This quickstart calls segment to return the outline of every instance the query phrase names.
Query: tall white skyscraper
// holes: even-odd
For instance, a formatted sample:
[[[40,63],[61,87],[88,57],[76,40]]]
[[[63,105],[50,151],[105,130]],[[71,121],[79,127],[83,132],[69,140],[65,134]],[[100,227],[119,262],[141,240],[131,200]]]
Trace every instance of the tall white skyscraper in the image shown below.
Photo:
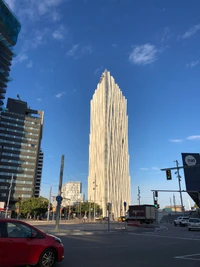
[[[107,70],[105,70],[96,89],[90,104],[90,127],[89,150],[89,165],[88,188],[88,200],[94,201],[102,207],[104,217],[107,213],[107,204],[108,202],[112,203],[112,212],[116,218],[122,214],[124,214],[124,202],[126,202],[128,207],[130,203],[130,183],[129,164],[128,141],[128,126],[127,105],[127,101],[123,95],[118,85],[116,84],[114,79]]]

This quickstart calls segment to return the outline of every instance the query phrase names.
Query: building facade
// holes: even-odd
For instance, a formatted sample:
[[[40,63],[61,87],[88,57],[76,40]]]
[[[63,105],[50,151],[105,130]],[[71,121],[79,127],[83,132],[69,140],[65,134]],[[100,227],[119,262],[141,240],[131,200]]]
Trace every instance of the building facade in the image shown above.
[[[35,196],[35,197],[39,196],[40,188],[42,166],[40,161],[43,161],[43,156],[40,149],[43,130],[44,111],[33,110],[29,108],[26,102],[9,98],[8,99],[6,108],[0,112],[0,202],[7,202],[10,184],[12,179],[12,188],[10,198],[10,203],[11,205],[16,202],[19,198],[26,199]]]
[[[80,182],[67,182],[66,184],[62,186],[62,195],[63,199],[62,202],[62,206],[65,207],[70,205],[71,206],[77,203],[83,202],[84,200],[84,195],[82,193],[82,183]]]
[[[35,197],[39,197],[40,195],[41,184],[42,174],[43,164],[44,154],[41,148],[40,150],[38,160],[37,168],[37,172],[35,184]]]
[[[7,85],[7,84],[11,79],[9,76],[11,63],[14,56],[14,53],[12,49],[15,45],[17,42],[18,35],[20,31],[21,27],[20,23],[16,17],[6,4],[5,4],[3,0],[1,0],[0,3],[0,111],[1,111],[4,104],[3,99],[4,101]]]
[[[127,105],[127,101],[123,95],[118,85],[116,84],[114,79],[107,70],[105,70],[96,89],[90,104],[90,125],[89,148],[89,165],[88,188],[88,199],[100,205],[103,211],[103,216],[107,216],[107,203],[111,203],[112,205],[111,213],[115,218],[121,215],[122,211],[124,211],[124,202],[126,202],[128,207],[130,203],[130,185],[129,164],[128,141],[128,126]]]

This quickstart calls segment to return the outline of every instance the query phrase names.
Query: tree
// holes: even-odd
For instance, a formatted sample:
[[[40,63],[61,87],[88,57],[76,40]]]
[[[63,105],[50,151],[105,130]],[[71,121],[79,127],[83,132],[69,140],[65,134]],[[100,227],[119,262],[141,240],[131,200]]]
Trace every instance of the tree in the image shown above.
[[[29,216],[30,214],[34,215],[34,219],[37,215],[43,214],[47,211],[48,207],[48,203],[49,203],[48,199],[44,198],[45,197],[41,197],[35,198],[37,197],[33,197],[31,198],[23,201],[22,199],[21,206],[19,202],[16,203],[16,207],[19,207],[20,205],[20,212],[25,216]]]
[[[91,202],[86,201],[86,202],[76,204],[74,207],[74,211],[78,213],[80,213],[80,208],[81,210],[81,214],[85,214],[88,215],[89,213],[89,209],[91,213],[91,215],[94,211],[94,204],[95,203]],[[98,212],[99,216],[102,212],[100,205],[99,206],[96,202],[95,205],[95,210],[97,214]]]

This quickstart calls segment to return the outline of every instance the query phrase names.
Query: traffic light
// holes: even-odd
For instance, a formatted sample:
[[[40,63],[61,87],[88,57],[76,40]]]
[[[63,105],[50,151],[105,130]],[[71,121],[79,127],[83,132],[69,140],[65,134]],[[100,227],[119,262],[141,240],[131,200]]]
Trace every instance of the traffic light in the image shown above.
[[[156,209],[158,206],[157,200],[154,200],[154,205]]]
[[[166,170],[166,174],[167,180],[172,180],[171,171],[172,170]]]
[[[157,204],[157,208],[159,209],[160,208],[160,204]]]
[[[155,191],[155,197],[158,197],[158,191]]]

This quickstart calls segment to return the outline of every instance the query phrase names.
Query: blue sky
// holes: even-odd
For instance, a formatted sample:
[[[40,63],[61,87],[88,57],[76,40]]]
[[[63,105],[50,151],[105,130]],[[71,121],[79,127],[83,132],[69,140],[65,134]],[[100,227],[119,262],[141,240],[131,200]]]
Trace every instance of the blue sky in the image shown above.
[[[199,100],[200,94],[199,88],[200,84],[200,36],[199,1],[167,1],[97,0],[45,0],[41,1],[29,0],[5,0],[21,21],[22,28],[15,50],[18,56],[14,59],[11,74],[13,80],[8,86],[7,97],[15,97],[19,93],[23,101],[27,101],[32,108],[44,110],[45,114],[44,132],[42,145],[45,155],[42,184],[42,195],[48,196],[49,186],[53,184],[53,195],[57,192],[61,154],[65,155],[64,181],[83,181],[83,192],[87,193],[89,127],[90,112],[89,105],[102,71],[107,68],[113,76],[128,100],[129,132],[129,143],[132,204],[137,202],[137,186],[140,186],[142,203],[152,203],[152,196],[151,189],[178,189],[178,181],[173,173],[173,181],[166,181],[165,173],[158,169],[165,167],[172,167],[176,158],[182,165],[181,152],[199,152],[200,138]],[[170,204],[171,193],[161,193],[158,198],[162,207]],[[187,209],[189,198],[185,193],[184,202]],[[176,193],[176,203],[180,203],[179,197]],[[182,187],[186,187],[182,178]]]

